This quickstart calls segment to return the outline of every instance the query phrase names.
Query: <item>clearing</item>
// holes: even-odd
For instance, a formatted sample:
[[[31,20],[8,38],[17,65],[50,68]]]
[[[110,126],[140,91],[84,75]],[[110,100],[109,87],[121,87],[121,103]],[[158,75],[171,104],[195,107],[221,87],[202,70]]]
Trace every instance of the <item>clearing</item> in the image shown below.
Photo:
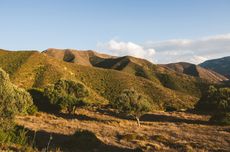
[[[226,152],[230,151],[230,126],[222,126],[210,125],[208,122],[209,116],[205,115],[201,115],[183,112],[156,112],[146,115],[141,118],[141,127],[138,127],[134,120],[123,119],[113,116],[112,114],[105,111],[78,109],[76,115],[70,116],[63,114],[51,114],[40,112],[32,116],[17,116],[15,121],[19,125],[21,125],[29,129],[32,133],[36,131],[36,141],[34,145],[40,150],[45,148],[51,135],[53,138],[50,144],[50,149],[66,151],[78,151],[69,149],[64,146],[66,141],[74,134],[76,130],[87,130],[93,132],[96,136],[95,138],[104,146],[99,146],[91,144],[94,140],[86,140],[85,145],[81,145],[80,151],[157,151],[199,151],[203,152],[208,151],[221,151]],[[74,144],[76,147],[79,142],[75,142]]]

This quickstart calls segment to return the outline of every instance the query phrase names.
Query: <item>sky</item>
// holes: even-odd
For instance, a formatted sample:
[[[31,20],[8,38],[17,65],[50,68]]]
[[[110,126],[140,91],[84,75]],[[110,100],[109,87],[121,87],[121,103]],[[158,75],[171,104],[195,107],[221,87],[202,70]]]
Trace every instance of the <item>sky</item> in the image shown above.
[[[0,0],[0,48],[11,50],[37,50],[41,51],[50,48],[69,48],[83,50],[95,50],[99,52],[120,56],[129,55],[147,59],[154,63],[165,63],[185,61],[197,64],[209,59],[217,58],[230,55],[230,0],[112,0],[19,0]]]

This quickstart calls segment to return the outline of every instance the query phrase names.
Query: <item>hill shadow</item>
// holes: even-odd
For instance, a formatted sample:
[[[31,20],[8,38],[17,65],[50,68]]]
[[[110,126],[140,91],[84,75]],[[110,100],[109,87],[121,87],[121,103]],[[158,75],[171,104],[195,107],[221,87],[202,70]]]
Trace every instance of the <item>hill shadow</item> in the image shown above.
[[[116,122],[116,120],[105,120],[92,117],[86,116],[88,115],[80,114],[75,114],[59,113],[51,113],[54,115],[58,117],[59,117],[69,120],[75,119],[85,121],[95,121],[103,123],[107,123]]]
[[[196,124],[209,125],[211,124],[207,121],[201,120],[195,120],[187,119],[179,118],[174,116],[170,116],[155,114],[147,114],[143,115],[140,119],[142,121],[160,122],[178,123]]]
[[[29,139],[30,139],[32,145],[40,151],[50,151],[60,149],[61,151],[76,152],[89,152],[93,151],[98,152],[108,152],[106,151],[113,152],[142,152],[142,150],[138,149],[133,149],[117,147],[116,146],[108,145],[104,143],[96,137],[94,133],[86,130],[81,131],[77,131],[75,134],[71,135],[67,135],[54,133],[50,133],[45,131],[38,131],[37,130],[36,135],[34,131],[28,130]]]

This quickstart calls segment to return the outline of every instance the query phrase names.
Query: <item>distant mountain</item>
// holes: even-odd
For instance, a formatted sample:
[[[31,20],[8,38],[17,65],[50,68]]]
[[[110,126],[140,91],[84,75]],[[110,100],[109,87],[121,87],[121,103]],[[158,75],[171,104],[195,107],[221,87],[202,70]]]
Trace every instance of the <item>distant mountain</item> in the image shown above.
[[[206,69],[210,69],[227,77],[230,78],[230,56],[226,57],[225,57],[217,59],[208,60],[200,64],[200,66],[206,68]]]
[[[229,79],[218,73],[211,70],[206,69],[194,64],[184,62],[180,62],[178,63],[174,63],[162,65],[163,66],[167,67],[177,72],[182,73],[196,77],[197,77],[208,80],[208,81],[212,82],[216,82],[225,81]]]

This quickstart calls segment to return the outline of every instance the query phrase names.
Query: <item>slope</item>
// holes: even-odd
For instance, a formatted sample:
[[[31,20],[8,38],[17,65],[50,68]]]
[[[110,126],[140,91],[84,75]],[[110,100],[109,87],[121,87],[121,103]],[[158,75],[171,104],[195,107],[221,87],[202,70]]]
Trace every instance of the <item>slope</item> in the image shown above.
[[[177,72],[182,73],[196,77],[203,78],[201,79],[206,79],[207,81],[216,83],[219,82],[228,80],[227,78],[211,70],[208,70],[197,65],[189,63],[183,62],[177,62],[179,63],[174,63],[162,65],[163,66],[173,70]]]
[[[46,54],[33,51],[26,51],[22,52],[11,52],[4,55],[5,60],[0,60],[0,65],[3,69],[11,71],[9,62],[14,65],[15,63],[19,63],[10,74],[12,81],[19,86],[26,88],[37,87],[44,87],[49,84],[51,84],[62,78],[65,79],[70,79],[82,82],[90,89],[91,93],[91,98],[92,102],[99,102],[114,101],[118,94],[123,90],[129,88],[133,88],[137,90],[141,93],[147,96],[152,104],[156,108],[161,108],[167,106],[172,106],[178,108],[185,108],[192,107],[198,99],[197,96],[191,95],[184,92],[174,91],[170,89],[166,88],[160,83],[155,82],[142,77],[138,77],[132,74],[115,70],[98,68],[88,66],[84,66],[58,60],[52,57],[47,56]],[[19,56],[18,60],[14,57],[17,55]],[[188,88],[191,86],[187,86]]]
[[[142,77],[146,79],[150,80],[157,84],[162,85],[165,87],[188,94],[199,97],[202,88],[207,84],[206,79],[205,80],[195,77],[174,71],[164,66],[154,64],[144,59],[136,58],[131,56],[117,57],[112,57],[108,55],[102,55],[98,53],[94,52],[84,51],[71,50],[71,51],[67,50],[47,49],[49,50],[42,53],[48,54],[47,55],[61,60],[66,59],[63,54],[69,54],[67,59],[73,63],[77,64],[102,68],[107,69],[112,69],[124,72],[136,76]],[[82,62],[74,62],[78,60],[82,61],[81,57],[84,57],[85,61],[84,63],[89,63],[87,64],[82,64]],[[81,53],[82,56],[75,55]],[[90,53],[91,55],[89,58]]]
[[[230,56],[221,58],[218,59],[208,60],[200,64],[200,66],[205,68],[210,69],[227,77],[230,78]]]
[[[50,48],[42,52],[43,53],[53,57],[59,60],[76,63],[80,65],[91,66],[95,63],[107,58],[111,58],[112,56],[107,55],[98,53],[94,51],[90,50],[84,51],[69,49],[60,49]]]

